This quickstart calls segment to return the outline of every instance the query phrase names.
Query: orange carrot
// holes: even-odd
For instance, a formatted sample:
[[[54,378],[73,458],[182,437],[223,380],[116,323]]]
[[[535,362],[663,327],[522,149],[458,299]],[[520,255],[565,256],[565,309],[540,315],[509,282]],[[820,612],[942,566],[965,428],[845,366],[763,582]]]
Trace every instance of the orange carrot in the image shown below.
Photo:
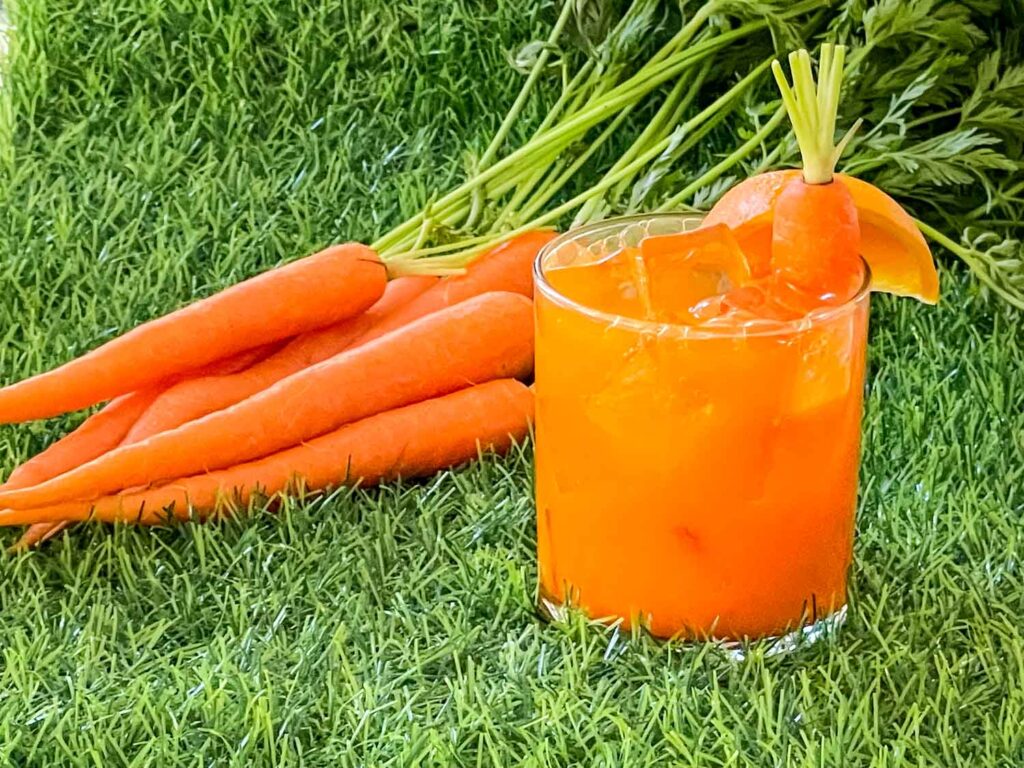
[[[47,417],[82,408],[154,384],[232,354],[338,322],[365,310],[381,296],[386,282],[385,268],[372,250],[357,243],[337,246],[260,275],[168,315],[145,324],[59,368],[0,389],[0,423]]]
[[[217,360],[164,382],[163,386],[169,386],[182,378],[231,374],[245,369],[274,353],[289,341],[286,339],[245,350],[222,359]]]
[[[389,285],[411,280],[434,281],[433,285],[402,302],[399,296],[386,295],[362,317],[339,326],[310,334],[308,340],[301,337],[259,366],[230,380],[187,381],[174,388],[152,406],[124,440],[131,443],[178,426],[201,416],[227,407],[255,394],[283,377],[345,349],[376,339],[431,313],[481,294],[494,291],[509,291],[533,297],[533,263],[540,249],[558,234],[550,230],[534,230],[517,236],[489,250],[471,263],[464,274],[437,281],[433,278],[398,278]],[[424,286],[420,283],[407,283],[403,290],[413,293],[412,285]],[[313,351],[306,350],[307,343]]]
[[[467,267],[465,274],[446,278],[414,300],[389,316],[358,339],[357,343],[363,343],[380,337],[429,314],[487,292],[498,291],[514,292],[533,298],[533,264],[541,248],[557,236],[553,230],[533,230],[511,238],[480,256]]]
[[[30,549],[44,543],[57,535],[75,522],[66,519],[54,522],[35,523],[29,526],[14,544],[7,548],[8,553],[14,553]]]
[[[107,404],[103,409],[89,417],[75,430],[13,470],[8,479],[0,488],[4,490],[31,486],[50,479],[91,460],[118,446],[132,426],[163,390],[158,386],[119,397]],[[227,373],[244,369],[270,351],[270,346],[246,351],[204,367],[202,373]],[[68,525],[67,520],[60,523],[32,525],[10,549],[15,550],[25,549],[44,542],[56,535]]]
[[[533,346],[532,302],[519,294],[492,292],[419,319],[407,327],[294,374],[247,400],[136,444],[122,446],[78,468],[33,487],[0,492],[0,506],[23,508],[70,500],[94,498],[118,490],[235,465],[292,446],[362,418],[490,380],[525,376],[532,370]]]
[[[845,302],[859,287],[864,277],[860,259],[860,229],[856,206],[846,185],[840,180],[817,184],[808,183],[799,178],[787,184],[776,201],[772,233],[771,259],[777,274],[789,283],[827,301]]]
[[[795,87],[790,86],[779,63],[773,61],[773,70],[796,134],[803,161],[803,174],[786,182],[775,201],[772,234],[771,265],[776,275],[790,284],[826,301],[845,302],[860,286],[863,276],[860,254],[860,228],[856,204],[849,190],[843,182],[834,178],[835,166],[857,125],[835,146],[834,141],[836,117],[845,51],[845,47],[823,44],[817,86],[812,75],[809,54],[804,50],[796,52],[789,57]]]
[[[43,451],[12,470],[0,489],[23,488],[42,482],[88,462],[118,446],[136,421],[164,390],[162,385],[118,396],[79,425],[77,429],[48,446]],[[257,347],[216,362],[198,371],[198,375],[232,373],[247,368],[269,351],[270,347]]]
[[[15,469],[2,487],[6,490],[31,486],[49,479],[91,460],[116,447],[132,425],[161,391],[159,387],[119,397],[91,416],[76,429]],[[32,525],[11,548],[12,551],[27,549],[56,535],[68,525],[67,521]]]
[[[515,237],[491,249],[470,264],[465,274],[437,281],[432,278],[400,278],[391,284],[413,280],[430,280],[437,283],[405,301],[385,304],[391,298],[387,294],[361,318],[338,326],[336,335],[329,329],[312,333],[307,341],[301,336],[278,354],[250,371],[228,379],[183,382],[171,390],[151,407],[125,439],[125,443],[133,443],[231,405],[255,394],[283,377],[345,349],[376,339],[419,318],[483,293],[494,291],[509,291],[533,297],[533,263],[540,249],[557,234],[549,230],[534,230]],[[307,344],[315,350],[312,354],[304,349]]]
[[[206,514],[225,502],[247,504],[254,494],[273,495],[287,490],[297,478],[307,490],[318,490],[340,484],[372,484],[383,480],[423,476],[475,458],[481,450],[504,450],[514,441],[525,437],[533,412],[533,393],[518,381],[506,379],[482,384],[447,395],[371,416],[301,445],[253,461],[211,473],[195,475],[148,490],[38,508],[0,511],[0,525],[34,524],[61,519],[115,521],[159,524],[171,517],[187,520],[191,510]]]
[[[352,342],[397,309],[425,291],[437,282],[437,277],[398,277],[389,283],[382,297],[364,313],[323,329],[301,334],[277,352],[258,363],[235,374],[190,378],[171,387],[157,398],[130,430],[124,440],[124,444],[131,444],[235,404],[265,389],[280,380],[304,368],[332,357],[349,347]]]
[[[75,430],[14,469],[2,488],[8,490],[33,486],[89,461],[117,446],[135,422],[156,398],[162,389],[158,387],[121,396],[88,418]]]
[[[160,385],[115,398],[102,409],[89,417],[73,431],[14,469],[0,490],[29,487],[68,471],[118,446],[139,418],[164,390]],[[242,370],[270,351],[270,347],[262,347],[238,354],[200,369],[197,374],[225,374]]]

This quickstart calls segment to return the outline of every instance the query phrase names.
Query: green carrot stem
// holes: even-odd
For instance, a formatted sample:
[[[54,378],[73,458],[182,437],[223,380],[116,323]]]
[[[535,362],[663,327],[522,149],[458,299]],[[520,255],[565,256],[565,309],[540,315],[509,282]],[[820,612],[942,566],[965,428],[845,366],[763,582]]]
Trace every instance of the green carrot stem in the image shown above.
[[[523,86],[480,160],[479,165],[482,170],[488,167],[497,154],[519,116],[527,100],[549,59],[551,50],[555,45],[571,15],[573,7],[571,3],[565,3],[547,40],[545,45],[538,55]]]
[[[563,159],[558,159],[549,168],[536,170],[526,179],[515,187],[515,191],[509,201],[503,206],[501,211],[488,231],[493,232],[499,232],[513,220],[518,210],[519,212],[539,184],[545,189],[549,184],[544,180],[552,178],[552,176],[561,172],[567,162]]]
[[[695,100],[711,68],[711,62],[706,60],[691,81],[681,99],[668,99],[663,105],[664,115],[661,109],[652,122],[650,137],[661,138],[682,120],[683,116]],[[625,163],[629,161],[635,154],[641,143],[647,139],[642,135],[634,145],[627,151]],[[626,184],[621,182],[612,192],[612,197],[617,197],[624,193]],[[680,88],[686,83],[681,79],[678,84]],[[667,114],[670,109],[672,114]]]
[[[507,137],[526,103],[550,57],[551,50],[555,45],[572,13],[572,3],[565,3],[547,40],[536,59],[523,86],[478,163],[477,170],[483,170],[490,166]],[[485,200],[484,189],[480,186],[475,192],[470,210],[465,223],[465,227],[472,227],[478,220],[482,212]]]
[[[568,169],[563,170],[564,163],[552,167],[548,173],[536,172],[518,186],[513,197],[503,209],[490,231],[498,231],[518,214],[519,219],[529,219],[566,184],[585,163],[614,133],[632,110],[634,105],[628,105],[594,141],[590,142],[586,151],[576,159]],[[584,73],[590,73],[594,60],[588,60],[563,92],[536,132],[534,138],[542,135],[554,117],[564,109],[566,114],[572,115],[585,103],[587,97],[596,95],[581,87],[570,105],[565,110],[568,92],[578,85]],[[648,63],[656,63],[690,41],[715,8],[715,2],[704,5],[679,32],[654,55]],[[631,152],[648,142],[664,117],[661,109],[653,122],[648,125],[630,148]],[[632,155],[628,153],[617,161],[616,168],[631,159]],[[599,95],[608,79],[601,78],[595,91]],[[539,183],[541,188],[536,197],[530,200],[530,195]],[[685,83],[681,80],[672,90],[679,91]],[[703,70],[710,68],[706,63]],[[671,123],[678,121],[678,116]]]
[[[536,197],[524,206],[520,214],[520,218],[528,220],[536,216],[538,212],[568,181],[617,130],[622,122],[627,118],[633,107],[627,107],[615,117],[613,121],[591,142],[585,151],[578,156],[570,166],[551,183],[544,186]]]
[[[615,174],[631,162],[644,147],[648,146],[653,141],[664,140],[666,129],[677,124],[683,111],[677,107],[689,104],[695,97],[709,67],[709,63],[705,62],[697,76],[690,83],[690,87],[680,103],[679,96],[687,82],[681,77],[673,87],[651,121],[632,144],[615,162],[605,175]],[[579,210],[574,220],[575,225],[591,220],[604,199],[609,196],[614,199],[618,198],[632,179],[624,177],[609,191],[609,195],[603,195],[591,198]]]
[[[394,279],[399,277],[422,276],[444,277],[449,276],[457,276],[466,273],[466,267],[447,267],[435,263],[429,259],[412,258],[414,259],[394,259],[387,262],[386,266],[389,279]]]
[[[767,170],[776,164],[781,156],[785,144],[781,141],[776,143],[775,147],[763,157],[761,161],[754,169],[751,175],[756,175]]]
[[[461,246],[464,250],[433,259],[434,263],[445,266],[463,265],[471,261],[476,255],[503,240],[533,229],[556,222],[561,216],[574,210],[592,197],[600,194],[625,178],[629,178],[668,148],[673,137],[668,136],[648,148],[632,161],[615,173],[606,175],[601,181],[573,198],[520,226],[499,236],[487,235],[463,240],[456,244],[401,254],[402,259],[430,256],[440,252],[441,248],[453,250]],[[718,112],[724,109],[745,90],[752,85],[768,66],[766,62],[756,68],[678,129],[685,134],[697,128]],[[777,126],[786,115],[781,108],[757,136],[766,135]],[[732,163],[739,162],[743,157],[737,156]],[[760,144],[760,139],[753,146]]]
[[[824,43],[821,47],[817,84],[812,73],[810,55],[803,49],[790,53],[789,60],[793,84],[789,83],[779,61],[773,62],[772,69],[797,140],[802,159],[804,180],[810,184],[825,184],[831,182],[839,158],[860,124],[859,120],[836,145],[834,138],[845,57],[845,46]]]
[[[645,68],[590,106],[545,134],[545,142],[585,133],[589,128],[606,119],[627,105],[636,101],[705,56],[768,25],[766,21],[751,22],[697,44],[649,68]],[[437,200],[437,206],[444,206],[465,195],[515,166],[528,161],[537,148],[528,143]],[[421,212],[397,227],[385,239],[397,232],[403,235],[419,227],[422,217]],[[372,246],[378,251],[379,241]]]
[[[698,9],[687,23],[651,58],[650,63],[657,63],[663,60],[689,43],[695,36],[702,25],[717,11],[721,4],[718,0],[713,0],[706,3]]]
[[[1019,309],[1024,310],[1024,301],[1017,295],[1008,291],[995,280],[982,266],[974,251],[953,240],[941,232],[922,221],[915,219],[918,228],[925,236],[937,243],[957,256],[966,263],[979,280],[1001,298]]]
[[[430,215],[436,225],[423,226],[423,211],[393,229],[374,244],[387,260],[404,263],[419,256],[432,263],[423,268],[457,268],[496,240],[496,225],[489,234],[424,249],[425,234],[437,226],[457,227],[467,222],[484,199],[496,200],[514,192],[498,218],[500,224],[530,218],[537,210],[536,200],[546,204],[573,175],[558,169],[560,154],[599,123],[632,107],[649,93],[696,64],[709,65],[708,58],[723,47],[766,28],[767,21],[754,21],[689,45],[702,26],[722,5],[716,0],[705,4],[638,72],[621,82],[590,60],[565,84],[560,96],[529,141],[505,157],[490,164],[509,134],[509,127],[499,141],[492,140],[493,151],[484,153],[489,165],[430,205]],[[665,131],[664,125],[647,132],[629,148],[630,159],[610,173],[596,186],[511,232],[501,234],[501,239],[534,226],[553,221],[572,208],[590,202],[616,184],[623,188],[642,166],[665,148],[666,136],[642,152],[644,142]],[[781,15],[786,18],[822,7],[824,0],[803,0],[792,5]],[[712,110],[704,110],[695,119],[713,118],[722,106],[717,101]],[[679,106],[665,125],[671,126],[689,104]],[[690,121],[685,129],[692,133],[708,131]],[[502,125],[511,126],[515,118],[506,118]],[[523,104],[513,110],[518,117]],[[688,94],[696,95],[696,86]]]

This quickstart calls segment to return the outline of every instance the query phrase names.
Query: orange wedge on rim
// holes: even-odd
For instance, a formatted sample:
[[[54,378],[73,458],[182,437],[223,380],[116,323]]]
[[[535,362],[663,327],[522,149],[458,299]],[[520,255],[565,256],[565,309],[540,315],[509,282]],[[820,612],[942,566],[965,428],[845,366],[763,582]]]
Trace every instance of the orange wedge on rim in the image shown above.
[[[936,304],[939,294],[939,279],[929,247],[913,220],[895,200],[872,184],[838,173],[835,177],[847,186],[856,204],[861,230],[861,253],[869,265],[872,273],[872,290],[916,298],[926,303]],[[748,253],[767,253],[770,246],[772,219],[774,203],[786,182],[802,171],[795,169],[760,174],[745,180],[728,191],[716,204],[705,218],[704,225],[726,224],[736,230],[737,237]]]

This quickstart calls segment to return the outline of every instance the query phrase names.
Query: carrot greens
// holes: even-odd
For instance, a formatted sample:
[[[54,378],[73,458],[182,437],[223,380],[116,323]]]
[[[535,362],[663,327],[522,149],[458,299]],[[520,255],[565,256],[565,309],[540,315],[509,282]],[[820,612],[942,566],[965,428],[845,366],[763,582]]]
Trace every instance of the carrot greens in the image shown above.
[[[538,46],[521,95],[469,179],[379,240],[393,273],[442,273],[456,271],[505,234],[543,225],[577,224],[621,212],[709,205],[739,178],[797,162],[799,145],[779,131],[786,116],[770,78],[761,76],[773,57],[801,46],[817,51],[816,38],[843,44],[850,51],[845,61],[822,58],[826,76],[819,98],[835,98],[835,83],[845,74],[847,92],[838,114],[840,123],[850,125],[863,116],[864,130],[836,140],[833,124],[808,127],[833,154],[803,163],[814,179],[847,148],[840,170],[876,182],[918,213],[924,234],[962,259],[976,273],[985,289],[1024,309],[1024,269],[1019,255],[1024,197],[1012,178],[1024,168],[1024,63],[1012,52],[1016,38],[1002,32],[998,17],[984,17],[958,2],[926,0],[910,4],[882,2],[866,10],[829,11],[825,3],[708,2],[693,7],[690,17],[672,17],[654,3],[637,0],[614,22],[604,17],[605,37],[590,43],[583,64],[570,76],[567,31],[586,27],[576,3],[565,3],[549,38]],[[550,111],[527,141],[504,155],[500,145],[528,99],[556,68],[564,84]],[[622,43],[623,38],[668,29],[667,41],[652,53]],[[960,243],[941,232],[951,230],[964,232]],[[550,66],[554,50],[559,51],[558,67]]]

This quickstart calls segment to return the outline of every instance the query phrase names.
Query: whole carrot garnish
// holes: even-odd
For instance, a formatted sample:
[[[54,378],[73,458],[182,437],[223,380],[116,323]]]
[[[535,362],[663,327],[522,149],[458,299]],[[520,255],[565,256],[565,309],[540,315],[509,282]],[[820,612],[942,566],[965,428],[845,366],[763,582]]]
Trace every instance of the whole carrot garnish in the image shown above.
[[[533,393],[517,380],[494,381],[362,419],[321,437],[255,461],[209,473],[188,477],[148,490],[38,508],[0,511],[0,525],[35,524],[64,519],[162,523],[170,516],[187,520],[191,510],[206,514],[223,502],[247,503],[254,493],[269,495],[280,493],[299,479],[307,490],[317,490],[340,484],[369,484],[391,479],[422,476],[476,458],[480,450],[505,450],[513,441],[525,438],[533,413]]]
[[[532,371],[533,355],[532,302],[519,294],[492,292],[426,316],[397,331],[297,373],[234,406],[131,445],[122,446],[74,470],[30,488],[0,492],[0,506],[23,508],[69,500],[94,498],[118,490],[230,466],[290,447],[360,418],[498,378],[520,378]]]
[[[835,172],[837,162],[861,121],[857,121],[837,144],[834,140],[845,48],[822,44],[817,84],[814,80],[807,51],[791,53],[792,86],[787,80],[778,61],[772,66],[800,147],[804,168],[768,171],[746,178],[723,195],[705,218],[704,226],[726,224],[734,230],[758,278],[774,272],[773,280],[779,279],[827,303],[840,302],[861,286],[863,277],[859,256],[869,265],[872,290],[914,297],[931,305],[939,299],[939,278],[933,257],[922,233],[925,228],[885,192],[867,181]]]
[[[794,85],[790,86],[778,61],[773,62],[772,68],[797,138],[803,162],[803,172],[785,184],[775,201],[770,264],[777,275],[791,284],[825,301],[845,301],[858,289],[863,278],[860,251],[861,234],[856,204],[847,186],[835,177],[836,163],[859,124],[855,124],[837,145],[834,140],[845,47],[823,44],[821,50],[818,84],[813,79],[809,54],[803,49],[789,56]]]
[[[162,393],[140,417],[124,438],[125,444],[133,443],[235,404],[259,392],[291,374],[336,355],[347,348],[359,337],[437,282],[437,278],[424,276],[408,276],[395,279],[389,282],[382,297],[365,312],[328,327],[299,335],[278,351],[265,359],[237,373],[190,378],[172,386]]]
[[[82,408],[157,383],[236,353],[334,323],[364,311],[382,295],[386,281],[385,268],[371,249],[357,243],[335,246],[282,267],[264,273],[137,328],[56,369],[0,389],[0,422],[7,423],[47,417]]]

